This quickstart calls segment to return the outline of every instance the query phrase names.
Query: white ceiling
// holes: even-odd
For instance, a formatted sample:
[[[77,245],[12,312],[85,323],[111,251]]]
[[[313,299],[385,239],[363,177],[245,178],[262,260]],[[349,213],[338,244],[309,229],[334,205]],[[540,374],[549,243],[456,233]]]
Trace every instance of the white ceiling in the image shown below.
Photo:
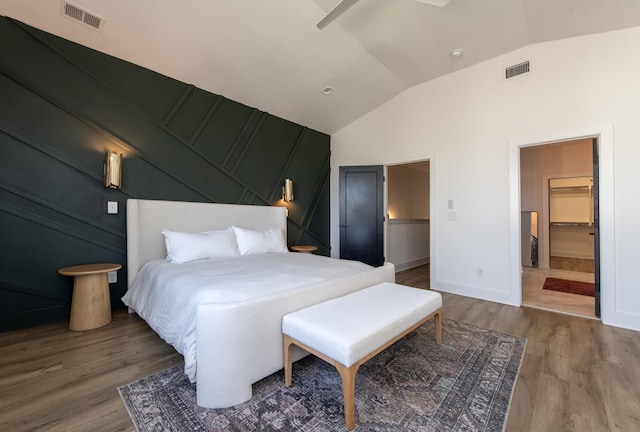
[[[480,62],[533,43],[640,26],[640,0],[452,0],[443,8],[412,0],[362,0],[321,31],[315,26],[339,0],[70,0],[74,4],[106,19],[104,30],[100,32],[60,15],[60,0],[1,0],[0,13],[59,36],[137,64],[204,89],[328,134],[333,133],[411,86]],[[458,59],[451,59],[449,52],[461,48],[464,54]],[[328,85],[334,88],[333,94],[326,96],[320,91]]]

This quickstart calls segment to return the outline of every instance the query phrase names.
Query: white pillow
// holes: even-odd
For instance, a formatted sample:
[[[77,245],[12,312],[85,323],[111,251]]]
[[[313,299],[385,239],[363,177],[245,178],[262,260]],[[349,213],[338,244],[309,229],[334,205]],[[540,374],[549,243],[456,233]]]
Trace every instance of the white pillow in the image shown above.
[[[258,230],[239,228],[234,226],[233,229],[235,231],[238,247],[241,255],[267,253],[288,252],[286,242],[283,231],[277,228],[273,228],[268,230]]]
[[[178,232],[166,230],[161,230],[164,236],[167,252],[167,259],[174,263],[182,263],[215,257],[238,256],[239,252],[234,231],[230,227],[224,230],[211,231],[198,233]]]

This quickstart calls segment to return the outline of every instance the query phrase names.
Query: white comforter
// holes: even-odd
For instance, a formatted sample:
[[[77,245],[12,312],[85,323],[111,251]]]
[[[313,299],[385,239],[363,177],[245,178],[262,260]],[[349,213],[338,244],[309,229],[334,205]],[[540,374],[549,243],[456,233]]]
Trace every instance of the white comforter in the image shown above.
[[[273,253],[209,259],[180,264],[175,264],[165,260],[153,261],[145,264],[122,299],[125,304],[140,316],[167,342],[174,346],[176,350],[184,356],[186,374],[193,383],[196,378],[196,313],[198,304],[228,302],[239,302],[266,296],[271,296],[303,286],[370,270],[371,266],[355,261],[341,260],[314,255],[295,253]]]

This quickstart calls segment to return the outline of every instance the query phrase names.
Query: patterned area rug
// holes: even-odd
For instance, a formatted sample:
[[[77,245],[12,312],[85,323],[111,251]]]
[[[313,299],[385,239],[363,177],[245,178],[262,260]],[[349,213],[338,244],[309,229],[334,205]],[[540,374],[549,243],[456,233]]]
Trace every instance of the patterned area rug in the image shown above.
[[[504,431],[510,402],[527,340],[450,320],[443,320],[443,345],[435,344],[435,329],[431,320],[366,363],[359,369],[356,380],[356,431],[414,431],[429,432],[460,431]],[[293,363],[293,386],[285,389],[283,371],[278,372],[253,385],[253,399],[240,405],[225,409],[203,409],[196,405],[195,385],[189,383],[180,365],[119,388],[120,394],[138,431],[307,431],[320,432],[345,430],[341,381],[336,369],[313,355]]]
[[[553,278],[547,277],[544,282],[543,289],[556,291],[595,297],[595,284],[593,283],[584,282]]]

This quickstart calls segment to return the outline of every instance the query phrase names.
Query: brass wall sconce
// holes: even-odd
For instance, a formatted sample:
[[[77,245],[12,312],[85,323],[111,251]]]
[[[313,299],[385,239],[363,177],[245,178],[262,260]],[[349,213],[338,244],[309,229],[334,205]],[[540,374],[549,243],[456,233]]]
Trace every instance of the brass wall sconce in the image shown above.
[[[282,199],[286,202],[288,202],[293,201],[294,197],[293,192],[293,183],[291,179],[285,179],[283,188],[282,189]]]
[[[120,189],[122,186],[122,162],[123,158],[122,154],[119,154],[111,151],[107,151],[104,167],[104,185],[109,188],[116,189]]]

